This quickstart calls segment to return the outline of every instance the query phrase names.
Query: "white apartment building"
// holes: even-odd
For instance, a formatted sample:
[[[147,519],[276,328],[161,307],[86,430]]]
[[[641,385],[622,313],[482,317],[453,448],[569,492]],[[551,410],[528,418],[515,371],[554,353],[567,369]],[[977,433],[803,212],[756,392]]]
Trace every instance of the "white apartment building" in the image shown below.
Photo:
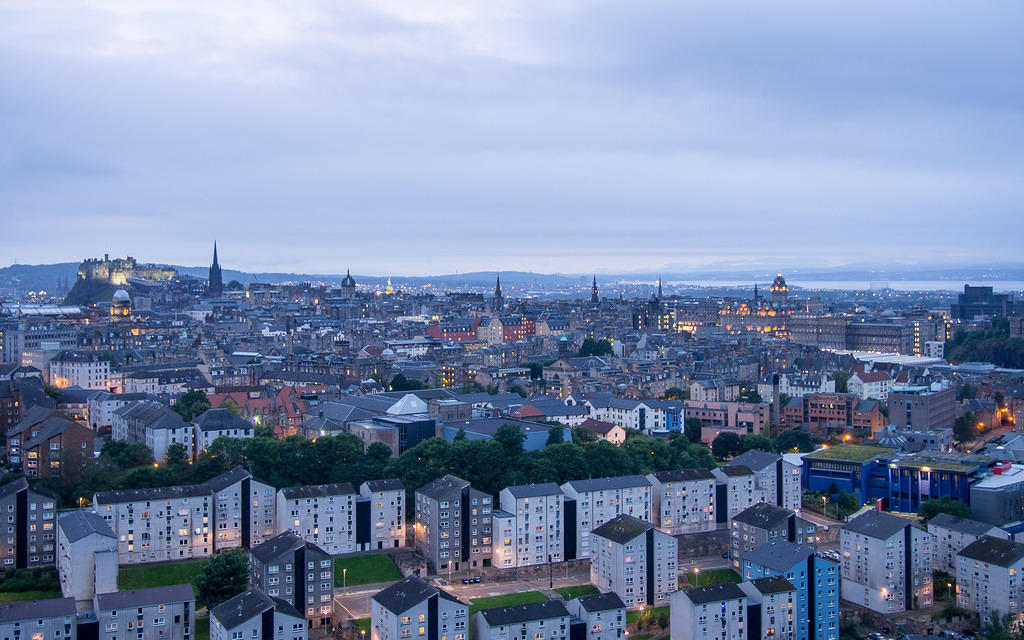
[[[281,640],[307,640],[308,632],[306,621],[301,613],[285,600],[272,598],[258,589],[250,589],[213,608],[210,612],[210,640],[250,640],[254,639]]]
[[[670,594],[678,589],[678,572],[677,568],[678,548],[677,539],[656,529],[653,524],[628,515],[620,515],[592,531],[591,582],[601,592],[615,592],[629,609],[650,606],[663,606],[668,603]]]
[[[651,483],[644,476],[634,475],[573,481],[560,485],[566,499],[565,532],[566,530],[565,555],[566,559],[591,557],[590,531],[620,515],[629,515],[649,522],[653,520]],[[571,505],[569,499],[574,501]]]
[[[561,488],[555,483],[538,484],[507,487],[500,492],[499,497],[501,510],[513,515],[515,521],[513,543],[515,547],[514,564],[496,566],[518,566],[541,565],[551,562],[561,562],[565,559],[563,546],[564,526],[564,495]],[[495,545],[505,547],[505,538],[494,537]]]
[[[961,608],[978,612],[984,625],[991,622],[994,615],[1009,615],[1011,628],[1024,622],[1024,605],[1021,600],[1024,593],[1020,579],[1024,573],[1024,545],[1007,539],[984,536],[962,549],[957,556],[956,584],[957,594],[957,605]]]
[[[747,467],[739,465],[731,465],[714,469],[712,473],[716,480],[716,517],[721,517],[722,511],[725,510],[725,518],[729,519],[761,500],[762,493],[756,489],[756,478],[754,472]],[[723,486],[722,492],[718,491],[718,486]]]
[[[567,608],[571,615],[583,621],[586,629],[586,640],[620,640],[625,637],[626,625],[626,606],[617,594],[610,592],[608,593],[577,597],[567,602]]]
[[[650,473],[646,476],[652,487],[652,506],[655,524],[663,531],[671,535],[715,530],[715,477],[709,470],[697,468]]]
[[[367,481],[359,486],[359,499],[367,501],[369,517],[369,534],[367,540],[363,540],[357,535],[357,549],[364,551],[406,547],[405,510],[405,488],[399,479],[384,479]],[[357,527],[360,516],[357,512]]]
[[[281,532],[291,531],[307,542],[315,544],[331,555],[347,554],[356,551],[356,503],[358,495],[350,483],[318,485],[294,487],[278,490],[276,496],[277,530]]]
[[[861,371],[853,374],[848,381],[848,386],[849,392],[854,394],[863,400],[871,399],[886,400],[892,387],[893,381],[890,375],[884,371],[879,371],[865,372]]]
[[[689,638],[704,640],[747,640],[747,596],[737,584],[716,584],[675,592],[671,597],[670,619],[671,623],[671,637],[680,639]]]
[[[95,513],[84,510],[74,510],[61,515],[58,522],[57,541],[57,568],[63,597],[72,598],[80,610],[90,610],[95,593],[113,592],[117,590],[118,567],[116,538],[107,523]]]
[[[510,640],[524,638],[540,640],[567,640],[570,636],[570,615],[563,602],[555,600],[486,609],[474,613],[471,622],[473,640]]]
[[[943,513],[932,518],[927,524],[927,530],[935,536],[935,547],[933,555],[933,565],[936,570],[940,570],[955,576],[957,571],[957,554],[969,544],[986,536],[997,538],[1009,539],[1009,534],[1000,528],[988,523],[958,517]]]
[[[87,389],[96,389],[109,390],[111,383],[110,361],[103,359],[98,352],[62,351],[49,362],[49,383],[60,388],[72,386],[77,386]]]
[[[755,475],[755,490],[758,500],[798,512],[802,505],[802,489],[801,482],[802,464],[796,464],[782,455],[755,449],[746,452],[733,459],[730,465],[748,467]]]
[[[25,640],[39,638],[60,638],[64,640],[77,640],[77,624],[75,602],[70,598],[55,598],[53,599],[4,603],[0,608],[0,638],[16,638]]]
[[[765,577],[742,582],[738,586],[746,594],[748,602],[748,629],[753,637],[775,640],[797,640],[796,615],[795,611],[796,589],[789,581],[782,577]]]
[[[131,639],[136,640],[192,640],[195,630],[195,598],[191,584],[177,585],[97,594],[94,599],[94,609],[98,622],[98,639],[103,640]]]
[[[840,549],[842,570],[841,579],[841,598],[884,614],[930,606],[933,601],[932,572],[934,535],[913,525],[914,521],[882,512],[869,511],[851,521],[841,530]]]
[[[369,640],[408,640],[412,638],[430,638],[438,640],[468,640],[469,634],[468,605],[446,592],[415,576],[411,576],[386,588],[371,598],[371,620]]]

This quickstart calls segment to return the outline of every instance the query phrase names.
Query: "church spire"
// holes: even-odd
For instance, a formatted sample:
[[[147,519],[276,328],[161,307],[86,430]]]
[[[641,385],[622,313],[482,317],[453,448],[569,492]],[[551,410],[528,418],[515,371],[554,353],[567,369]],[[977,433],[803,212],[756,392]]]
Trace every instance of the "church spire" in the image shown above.
[[[596,279],[596,273],[593,279],[591,298],[592,303],[599,303],[599,294]]]
[[[223,293],[222,271],[218,261],[217,244],[215,240],[214,244],[213,259],[209,269],[208,282],[208,292],[213,297],[220,297]]]
[[[496,286],[494,295],[493,306],[494,311],[499,312],[503,311],[503,304],[504,304],[502,291],[500,281],[500,274],[496,274]]]
[[[663,298],[662,285],[662,279],[663,278],[659,277],[658,282],[658,292],[657,294],[659,301]]]

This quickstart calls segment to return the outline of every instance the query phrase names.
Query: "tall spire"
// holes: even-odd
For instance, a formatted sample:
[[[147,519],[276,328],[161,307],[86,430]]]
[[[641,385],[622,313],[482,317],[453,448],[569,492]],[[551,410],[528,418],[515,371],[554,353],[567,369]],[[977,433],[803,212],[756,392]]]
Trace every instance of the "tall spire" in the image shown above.
[[[213,260],[212,264],[215,266],[219,266],[218,262],[217,249],[217,244],[216,239],[214,243],[213,256]]]
[[[663,278],[659,277],[658,282],[658,299],[661,300],[663,296],[662,287],[662,279]]]
[[[208,282],[208,291],[211,296],[218,297],[223,294],[223,289],[222,272],[218,260],[217,245],[215,240],[214,245],[213,258],[212,263],[209,269]]]
[[[499,312],[503,310],[503,296],[501,288],[500,279],[500,274],[496,274],[496,286],[494,295],[493,306],[493,310]]]
[[[592,303],[599,303],[599,296],[596,279],[596,273],[593,279],[591,298]]]

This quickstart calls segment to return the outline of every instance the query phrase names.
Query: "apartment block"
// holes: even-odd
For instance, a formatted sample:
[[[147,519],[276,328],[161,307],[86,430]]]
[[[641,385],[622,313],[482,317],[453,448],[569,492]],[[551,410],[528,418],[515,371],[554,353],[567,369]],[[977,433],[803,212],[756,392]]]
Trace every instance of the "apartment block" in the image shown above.
[[[816,541],[817,529],[815,524],[797,516],[793,511],[767,503],[757,503],[738,514],[730,521],[731,535],[730,553],[734,568],[740,568],[740,559],[754,549],[769,541],[780,540],[801,544],[814,545]]]
[[[405,488],[399,479],[384,479],[367,481],[359,485],[359,501],[357,505],[357,549],[363,551],[406,547],[406,533]],[[367,513],[367,517],[363,517],[363,508]]]
[[[469,636],[469,626],[468,605],[446,592],[417,577],[411,576],[386,588],[371,598],[371,611],[370,640],[407,640],[411,638],[428,638],[434,640],[467,640]]]
[[[628,515],[620,515],[592,531],[591,582],[600,592],[615,592],[629,609],[646,606],[663,606],[668,602],[670,594],[678,588],[678,543],[676,538],[657,530],[653,524]]]
[[[0,486],[0,511],[6,519],[4,536],[0,539],[0,554],[5,568],[30,568],[55,564],[56,496],[49,490],[33,487],[22,477]]]
[[[933,557],[933,565],[936,570],[940,570],[955,576],[957,571],[957,554],[968,545],[986,536],[997,538],[1009,539],[1009,534],[1000,528],[990,524],[974,520],[962,518],[943,513],[933,517],[927,524],[928,531],[934,536],[935,546]]]
[[[933,600],[932,583],[934,536],[914,525],[913,521],[884,513],[869,511],[849,522],[841,531],[840,548],[842,563],[842,599],[882,613],[909,610],[932,605]]]
[[[560,487],[554,483],[512,486],[502,490],[499,495],[501,510],[513,515],[514,521],[514,534],[512,538],[515,549],[515,566],[541,565],[550,562],[560,562],[564,560],[564,495]],[[504,544],[504,539],[495,538],[495,545]]]
[[[746,619],[747,609],[747,596],[737,584],[716,584],[675,592],[671,597],[670,619],[671,623],[671,638],[692,638],[704,640],[748,640]]]
[[[565,519],[565,558],[570,559],[591,557],[590,531],[620,515],[629,515],[651,523],[653,518],[651,482],[643,476],[633,475],[616,477],[571,481],[560,486],[566,498],[565,503],[566,514]]]
[[[94,599],[94,609],[98,622],[98,640],[136,639],[141,640],[193,640],[195,631],[195,601],[192,586],[188,584],[97,594]]]
[[[759,501],[760,494],[756,489],[756,480],[754,472],[747,467],[740,465],[730,465],[711,470],[716,480],[716,521],[723,523],[727,522],[737,514]]]
[[[746,452],[732,460],[730,464],[749,468],[755,475],[754,482],[759,501],[761,501],[788,509],[798,513],[802,507],[801,465],[790,462],[782,455],[755,449]]]
[[[550,600],[542,602],[486,609],[474,613],[471,620],[473,640],[513,640],[513,638],[527,638],[549,640],[568,640],[570,636],[570,615],[563,602],[556,600]]]
[[[491,496],[471,487],[469,482],[448,474],[415,491],[415,548],[426,556],[430,570],[437,573],[474,569],[480,567],[490,566],[492,553],[492,521],[493,501]]]
[[[1021,578],[1024,567],[1024,544],[1002,538],[984,536],[962,549],[957,556],[956,584],[957,594],[957,605],[961,608],[978,612],[984,625],[990,623],[995,615],[1009,615],[1011,629],[1024,622],[1024,606],[1021,601],[1022,593]]]
[[[358,495],[350,483],[319,485],[294,487],[278,490],[276,496],[277,531],[292,531],[304,540],[319,546],[332,555],[356,552],[356,507]]]
[[[656,472],[645,476],[651,485],[652,509],[655,524],[664,532],[673,535],[714,530],[716,525],[715,512],[715,476],[708,470],[699,468]]]
[[[795,607],[796,589],[789,581],[781,577],[767,577],[741,582],[738,587],[747,595],[748,638],[770,638],[774,640],[797,640]]]
[[[213,608],[210,612],[210,640],[247,640],[251,639],[296,640],[308,640],[308,631],[305,621],[301,613],[283,599],[270,597],[258,589],[250,589]]]
[[[251,549],[250,554],[250,586],[258,588],[270,597],[280,597],[304,614],[309,628],[325,627],[333,624],[335,620],[333,603],[334,593],[334,577],[333,560],[330,554],[323,549],[291,532],[285,532]]]
[[[66,350],[59,353],[49,361],[49,383],[59,388],[77,386],[87,389],[109,390],[112,382],[109,360],[103,358],[99,352]]]
[[[75,601],[71,598],[55,598],[55,599],[15,602],[0,604],[0,637],[27,640],[36,638],[74,640],[78,637]]]
[[[616,640],[625,637],[626,627],[626,605],[619,596],[613,592],[608,593],[577,597],[569,601],[566,606],[570,614],[584,623],[585,632],[585,640]]]
[[[74,510],[61,515],[58,525],[57,556],[57,567],[63,597],[72,599],[80,610],[90,609],[95,594],[117,591],[118,566],[117,545],[115,535],[105,521],[95,513],[84,510]]]

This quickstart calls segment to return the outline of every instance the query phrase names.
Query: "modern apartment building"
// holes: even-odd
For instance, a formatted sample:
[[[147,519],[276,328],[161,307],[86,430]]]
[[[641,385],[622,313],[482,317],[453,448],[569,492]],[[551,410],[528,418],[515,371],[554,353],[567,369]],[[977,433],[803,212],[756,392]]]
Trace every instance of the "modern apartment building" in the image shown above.
[[[913,521],[885,513],[869,511],[851,521],[841,530],[840,549],[842,564],[841,586],[843,599],[884,614],[930,606],[933,601],[932,575],[933,567],[934,536],[916,526]]]
[[[509,640],[523,638],[550,640],[568,640],[570,636],[570,615],[563,602],[556,600],[549,600],[541,602],[480,610],[471,616],[472,632],[474,640]]]
[[[102,593],[95,595],[93,610],[98,621],[98,640],[136,639],[141,640],[192,640],[195,636],[195,597],[190,583],[170,586]]]
[[[699,468],[674,471],[662,471],[649,474],[645,477],[651,483],[652,509],[655,524],[664,532],[673,535],[714,530],[716,525],[715,512],[715,476],[708,470]]]
[[[347,554],[356,551],[356,507],[358,495],[350,482],[330,484],[294,487],[277,490],[276,497],[277,532],[291,531],[303,539],[322,548],[331,555]],[[268,595],[276,595],[268,591]]]
[[[962,518],[943,513],[935,516],[928,521],[927,526],[928,531],[934,536],[935,544],[933,555],[933,565],[936,570],[940,570],[955,576],[957,571],[957,554],[970,544],[986,536],[1005,539],[1010,539],[1010,534],[996,526],[986,523],[974,520]]]
[[[30,486],[24,477],[0,485],[0,512],[6,520],[4,524],[6,530],[0,540],[0,555],[3,559],[3,568],[29,568],[55,564],[56,497],[51,491]]]
[[[426,556],[429,569],[437,573],[470,570],[491,565],[493,497],[471,487],[469,482],[448,474],[415,491],[415,548]]]
[[[670,619],[671,623],[671,638],[691,638],[705,640],[748,640],[747,629],[747,596],[737,584],[716,584],[675,592],[671,597]]]
[[[71,598],[57,598],[44,600],[13,602],[0,604],[0,637],[27,640],[36,638],[74,640],[78,637],[75,601]]]
[[[405,508],[405,488],[399,479],[368,480],[359,486],[360,500],[357,504],[357,549],[363,551],[406,547]],[[367,511],[364,519],[363,510]]]
[[[1003,538],[983,536],[962,549],[957,556],[956,584],[957,594],[957,605],[961,608],[978,612],[984,625],[990,623],[995,615],[1009,615],[1011,628],[1019,625],[1024,619],[1024,605],[1021,600],[1022,592],[1021,577],[1024,573],[1024,544]]]
[[[570,559],[591,557],[590,531],[620,515],[629,515],[649,522],[653,519],[651,482],[643,476],[634,475],[571,481],[560,486],[566,497],[565,506],[566,511],[565,520],[565,558]]]
[[[797,618],[795,611],[796,589],[789,581],[781,577],[764,577],[742,582],[738,586],[746,594],[748,603],[747,612],[748,638],[769,638],[773,640],[797,640]]]
[[[569,601],[566,606],[572,616],[583,621],[586,632],[584,640],[618,640],[625,637],[626,625],[626,605],[619,596],[613,592],[608,593],[577,597]]]
[[[737,515],[730,521],[731,533],[730,554],[735,568],[740,568],[740,559],[754,549],[769,541],[780,540],[801,544],[814,545],[816,541],[817,529],[815,524],[800,517],[790,510],[763,502],[753,505]]]
[[[210,640],[248,640],[253,639],[294,640],[308,640],[308,631],[305,621],[301,613],[283,599],[270,597],[258,589],[250,589],[213,608],[210,612]]]
[[[408,640],[412,638],[427,638],[431,640],[467,640],[469,636],[469,626],[468,605],[446,592],[417,577],[411,576],[390,586],[373,596],[371,600],[371,611],[370,640]]]
[[[59,388],[77,386],[87,389],[109,390],[112,382],[110,366],[110,361],[103,358],[100,352],[63,350],[49,361],[49,383]]]
[[[117,591],[118,566],[116,538],[107,523],[95,513],[84,510],[74,510],[61,515],[58,525],[57,556],[57,567],[63,597],[72,598],[80,610],[90,609],[95,594]]]
[[[754,472],[747,467],[740,465],[730,465],[711,470],[716,480],[716,520],[723,523],[727,522],[737,514],[759,501],[760,494],[756,489],[756,478]]]
[[[250,554],[250,586],[258,588],[269,596],[282,598],[305,615],[309,628],[325,627],[334,624],[334,579],[333,560],[330,554],[318,546],[303,539],[294,533],[287,531],[251,549]]]
[[[668,603],[670,594],[678,588],[678,543],[676,538],[657,530],[653,524],[628,515],[620,515],[592,531],[591,582],[601,593],[614,592],[620,597],[628,608],[638,608],[646,606],[663,606]]]
[[[782,455],[755,449],[748,451],[733,459],[730,464],[748,468],[755,474],[754,483],[759,500],[771,504],[799,513],[802,507],[802,487],[801,476],[802,466],[791,463]]]
[[[543,565],[549,562],[560,562],[564,561],[564,495],[560,487],[554,483],[512,486],[502,490],[499,495],[501,510],[512,515],[514,519],[514,534],[512,542],[515,548],[515,566]],[[504,545],[505,539],[495,538],[495,545]]]

